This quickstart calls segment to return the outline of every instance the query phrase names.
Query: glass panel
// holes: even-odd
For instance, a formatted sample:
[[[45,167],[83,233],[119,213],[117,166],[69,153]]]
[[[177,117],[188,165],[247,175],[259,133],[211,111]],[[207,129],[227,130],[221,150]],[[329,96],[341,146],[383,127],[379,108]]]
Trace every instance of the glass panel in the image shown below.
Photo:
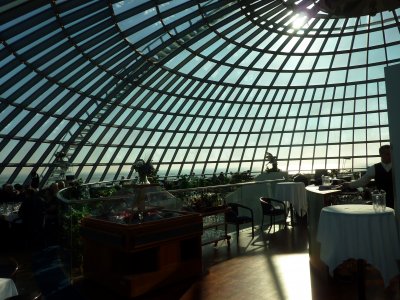
[[[384,68],[400,61],[399,9],[367,17],[334,19],[320,13],[315,14],[300,28],[293,28],[295,14],[302,9],[313,10],[314,2],[308,7],[304,1],[291,2],[285,1],[255,2],[244,8],[219,1],[123,1],[112,3],[113,16],[106,2],[70,3],[66,1],[50,4],[43,2],[36,5],[10,6],[3,22],[0,65],[1,94],[0,127],[1,158],[0,179],[15,181],[35,167],[46,173],[48,168],[42,166],[53,162],[55,151],[64,147],[83,177],[93,174],[89,180],[114,178],[120,168],[127,174],[130,170],[127,165],[138,157],[151,156],[160,162],[160,174],[175,176],[180,172],[204,172],[249,170],[254,174],[261,173],[266,149],[272,149],[283,159],[279,167],[289,172],[311,171],[316,168],[337,168],[348,155],[347,166],[363,168],[378,157],[373,147],[390,141],[388,122]],[[115,21],[120,33],[112,26]]]

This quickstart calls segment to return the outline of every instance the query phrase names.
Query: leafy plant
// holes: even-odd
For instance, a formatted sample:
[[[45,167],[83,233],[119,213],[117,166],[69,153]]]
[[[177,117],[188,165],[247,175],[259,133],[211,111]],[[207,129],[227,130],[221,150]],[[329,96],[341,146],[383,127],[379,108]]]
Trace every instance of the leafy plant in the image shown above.
[[[135,171],[139,173],[139,176],[151,176],[156,175],[156,171],[152,163],[151,159],[149,159],[146,161],[145,161],[142,159],[138,159],[133,165],[132,167]]]
[[[62,222],[63,232],[62,241],[65,247],[70,249],[71,255],[72,265],[75,267],[80,266],[82,260],[83,246],[81,241],[80,232],[80,223],[83,218],[91,214],[91,209],[86,205],[80,205],[75,207],[71,206],[65,208],[66,210],[63,215]]]
[[[90,190],[90,197],[93,198],[102,198],[109,197],[113,195],[117,192],[117,188],[113,186],[111,187],[91,187]]]
[[[267,172],[277,172],[281,170],[279,168],[278,170],[277,163],[278,159],[277,156],[272,155],[271,153],[267,152],[265,158],[266,159],[268,163],[267,165],[270,164],[272,165],[272,168],[267,167]]]

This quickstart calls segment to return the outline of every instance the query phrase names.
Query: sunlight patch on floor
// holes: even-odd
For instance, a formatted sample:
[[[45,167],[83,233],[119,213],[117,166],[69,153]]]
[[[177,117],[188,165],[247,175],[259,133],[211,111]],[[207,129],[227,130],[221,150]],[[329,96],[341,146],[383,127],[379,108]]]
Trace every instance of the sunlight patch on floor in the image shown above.
[[[270,258],[273,265],[283,293],[285,294],[285,299],[302,300],[311,300],[312,298],[311,284],[309,264],[309,254],[284,254],[282,255],[275,255]]]

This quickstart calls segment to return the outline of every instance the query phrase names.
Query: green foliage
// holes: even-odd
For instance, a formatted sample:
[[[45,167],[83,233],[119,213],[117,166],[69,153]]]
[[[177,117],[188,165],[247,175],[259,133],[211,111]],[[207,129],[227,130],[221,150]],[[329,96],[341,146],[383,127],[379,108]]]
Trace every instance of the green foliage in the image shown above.
[[[227,176],[222,172],[218,175],[214,174],[210,177],[206,177],[205,175],[197,176],[193,174],[189,175],[185,174],[178,176],[176,180],[172,181],[164,180],[164,186],[167,190],[182,189],[203,187],[220,185],[241,183],[246,182],[253,181],[254,177],[251,175],[250,171],[241,172],[231,173]]]
[[[107,186],[103,187],[91,187],[90,190],[90,198],[102,198],[109,197],[113,195],[117,192],[117,188],[114,186]]]
[[[281,170],[279,169],[278,168],[278,160],[277,156],[272,155],[271,153],[267,152],[265,158],[267,160],[268,164],[271,164],[272,166],[272,168],[267,167],[266,171],[269,172],[278,172]]]
[[[80,265],[82,258],[83,246],[81,241],[80,228],[81,219],[91,215],[98,216],[106,215],[119,208],[122,204],[121,202],[107,201],[95,201],[97,202],[82,204],[76,204],[64,205],[61,211],[62,224],[63,230],[62,242],[64,247],[71,250],[72,258],[72,263],[75,267]],[[113,190],[111,186],[109,191]]]
[[[71,206],[66,206],[63,213],[62,218],[63,235],[61,240],[65,247],[71,250],[71,256],[73,266],[79,266],[81,262],[82,254],[82,244],[80,236],[80,223],[83,218],[91,214],[91,210],[88,205],[75,205],[75,207]]]
[[[184,208],[185,207],[195,211],[201,211],[205,210],[209,208],[217,207],[224,204],[224,200],[223,196],[219,193],[213,192],[206,192],[201,191],[197,192],[192,192],[189,194],[182,196]]]
[[[133,170],[139,173],[139,176],[146,176],[151,177],[156,175],[156,170],[153,165],[151,159],[149,159],[146,161],[143,160],[143,159],[139,159],[132,165]]]
[[[75,199],[77,200],[82,199],[86,199],[90,197],[88,193],[87,187],[84,184],[83,186],[83,181],[80,177],[80,179],[74,181],[70,183],[70,188],[66,189],[65,194],[66,192],[65,197],[68,199]]]

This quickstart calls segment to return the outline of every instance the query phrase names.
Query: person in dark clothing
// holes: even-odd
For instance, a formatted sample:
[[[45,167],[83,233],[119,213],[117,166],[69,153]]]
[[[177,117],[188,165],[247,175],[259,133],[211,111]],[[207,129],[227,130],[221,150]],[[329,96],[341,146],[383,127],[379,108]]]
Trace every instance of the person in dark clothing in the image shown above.
[[[2,187],[0,197],[0,203],[10,203],[15,202],[16,198],[16,194],[14,188],[12,184],[4,184]]]
[[[34,189],[36,190],[39,189],[40,183],[40,178],[38,174],[37,175],[36,171],[32,171],[30,175],[31,177],[30,182],[30,186]]]
[[[25,197],[25,188],[28,188],[18,183],[14,185],[14,189],[16,194],[15,203],[22,203],[24,201]]]
[[[44,238],[43,235],[43,230],[45,210],[44,201],[43,197],[36,191],[32,188],[26,188],[24,195],[25,196],[21,205],[18,213],[20,218],[21,218],[25,233],[27,234],[28,244],[29,246],[37,248],[43,245]]]
[[[48,244],[55,244],[58,239],[58,199],[57,201],[58,183],[52,183],[49,187],[45,189],[45,202],[44,206],[45,210],[44,223],[44,230],[46,242]]]
[[[369,167],[364,175],[359,179],[355,181],[343,183],[343,189],[351,188],[364,187],[373,179],[375,180],[375,184],[377,189],[386,191],[386,205],[389,207],[394,208],[394,194],[393,187],[392,170],[391,153],[391,149],[390,145],[384,145],[379,148],[379,153],[381,158],[381,162],[373,165]]]

